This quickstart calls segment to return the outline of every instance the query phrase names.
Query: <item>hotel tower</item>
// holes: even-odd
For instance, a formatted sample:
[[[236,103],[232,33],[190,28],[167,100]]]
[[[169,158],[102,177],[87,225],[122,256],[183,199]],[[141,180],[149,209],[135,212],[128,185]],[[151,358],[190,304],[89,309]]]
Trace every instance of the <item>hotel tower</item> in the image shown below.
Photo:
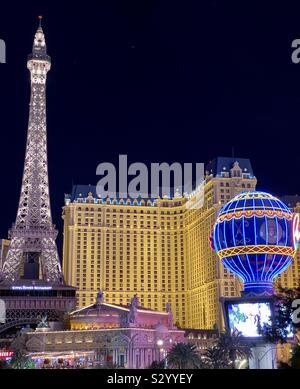
[[[66,196],[63,211],[64,227],[63,270],[66,282],[78,288],[78,307],[83,307],[94,302],[97,291],[104,290],[108,302],[118,304],[128,304],[133,294],[137,293],[143,306],[157,310],[165,310],[167,302],[171,304],[175,322],[184,327],[209,329],[223,326],[219,297],[223,296],[236,296],[240,290],[240,282],[224,268],[211,248],[209,238],[219,207],[240,192],[254,190],[256,185],[256,180],[249,160],[241,158],[228,158],[218,157],[207,165],[204,192],[204,205],[198,209],[189,209],[186,205],[187,199],[177,193],[171,198],[141,200],[123,199],[102,199],[98,197],[94,186],[78,185],[73,186],[72,193]]]

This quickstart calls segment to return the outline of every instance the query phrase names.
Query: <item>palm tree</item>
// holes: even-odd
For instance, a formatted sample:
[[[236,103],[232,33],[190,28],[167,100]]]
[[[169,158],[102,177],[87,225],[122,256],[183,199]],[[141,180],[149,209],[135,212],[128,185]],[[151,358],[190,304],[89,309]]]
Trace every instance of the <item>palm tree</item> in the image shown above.
[[[174,367],[180,369],[195,368],[199,368],[201,365],[201,359],[196,351],[196,347],[197,346],[183,343],[178,343],[172,347],[172,348],[169,352],[166,358],[167,360],[168,366]]]
[[[212,369],[225,369],[229,368],[230,362],[227,355],[218,347],[217,346],[213,346],[213,347],[208,348],[203,356],[203,363],[205,368]]]
[[[235,367],[235,361],[238,359],[252,358],[252,352],[250,346],[246,343],[245,339],[240,332],[236,331],[232,333],[228,330],[224,331],[226,332],[221,333],[217,346],[224,355],[228,357],[232,369],[236,368]]]
[[[165,361],[163,360],[161,361],[153,361],[149,367],[147,368],[152,369],[164,369],[165,367]]]
[[[12,368],[15,369],[33,369],[35,368],[35,364],[33,360],[29,357],[22,351],[16,351],[13,356],[10,363]]]
[[[291,362],[291,367],[294,369],[300,369],[300,346],[299,344],[295,346],[292,353]]]
[[[8,363],[7,364],[6,360],[4,360],[0,359],[0,369],[9,369],[10,367]]]

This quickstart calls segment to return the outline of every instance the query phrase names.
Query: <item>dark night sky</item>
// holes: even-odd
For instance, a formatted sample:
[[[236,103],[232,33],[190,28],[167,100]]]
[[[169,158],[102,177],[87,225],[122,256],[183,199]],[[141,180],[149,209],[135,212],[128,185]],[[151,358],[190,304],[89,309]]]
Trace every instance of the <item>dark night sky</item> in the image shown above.
[[[291,62],[291,41],[300,37],[300,6],[290,2],[236,2],[211,0],[203,1],[111,1],[87,1],[83,2],[45,1],[1,4],[0,21],[0,38],[7,42],[7,63],[0,65],[0,120],[1,137],[0,160],[2,168],[0,197],[1,209],[0,237],[6,237],[8,228],[15,219],[20,188],[25,148],[29,97],[29,73],[26,68],[26,57],[30,52],[39,13],[44,16],[43,25],[47,40],[48,52],[52,59],[52,70],[48,73],[47,96],[48,142],[51,199],[54,221],[62,229],[61,215],[65,192],[70,192],[72,183],[97,183],[96,164],[106,161],[116,162],[120,153],[128,154],[129,162],[206,162],[218,155],[230,156],[233,145],[237,157],[249,157],[258,180],[258,187],[280,195],[300,193],[299,176],[300,154],[299,137],[300,83],[300,66]]]

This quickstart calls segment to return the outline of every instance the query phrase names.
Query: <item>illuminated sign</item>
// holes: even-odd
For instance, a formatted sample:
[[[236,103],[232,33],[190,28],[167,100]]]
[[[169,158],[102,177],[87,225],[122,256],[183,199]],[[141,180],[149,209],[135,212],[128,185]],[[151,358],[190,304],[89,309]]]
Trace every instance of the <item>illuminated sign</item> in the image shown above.
[[[246,337],[256,337],[261,336],[258,332],[258,323],[262,326],[265,324],[271,324],[271,307],[270,303],[262,302],[257,303],[245,303],[229,304],[228,309],[229,326],[232,331],[236,330]]]
[[[13,352],[11,351],[0,351],[0,358],[11,358],[13,356]]]
[[[257,340],[262,337],[262,334],[258,331],[259,325],[262,329],[265,325],[271,325],[273,318],[273,309],[271,301],[262,301],[244,302],[240,299],[236,302],[229,302],[227,306],[227,318],[229,327],[231,332],[238,331],[245,337],[253,338],[257,338]],[[287,332],[286,334],[287,338],[294,338],[293,330],[291,324],[286,327]]]
[[[244,283],[244,292],[249,293],[253,292],[260,294],[265,292],[269,294],[273,294],[273,280],[291,264],[295,254],[300,235],[299,226],[299,215],[294,216],[290,209],[281,201],[269,193],[255,191],[251,192],[240,193],[221,208],[214,226],[211,243],[213,248],[217,253],[224,266],[232,272],[240,277]]]
[[[52,288],[52,286],[34,286],[36,285],[28,286],[23,285],[21,286],[12,286],[11,290],[42,290],[40,291],[45,290],[51,290]]]

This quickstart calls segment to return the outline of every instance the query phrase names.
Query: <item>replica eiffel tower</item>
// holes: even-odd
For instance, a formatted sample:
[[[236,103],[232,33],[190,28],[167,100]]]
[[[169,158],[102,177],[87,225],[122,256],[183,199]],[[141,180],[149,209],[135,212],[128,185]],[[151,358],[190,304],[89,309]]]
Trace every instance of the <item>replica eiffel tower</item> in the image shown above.
[[[38,278],[40,273],[43,280],[58,284],[64,283],[55,240],[58,233],[52,223],[49,195],[47,152],[46,107],[46,83],[47,73],[51,67],[51,60],[47,54],[45,37],[40,23],[35,35],[32,52],[28,57],[27,66],[31,75],[31,93],[26,152],[21,192],[16,220],[10,231],[11,240],[2,272],[4,277],[7,281],[14,282],[22,276],[26,278]]]
[[[0,298],[5,295],[3,288],[13,290],[16,297],[28,296],[38,297],[42,290],[45,297],[52,295],[57,297],[57,293],[52,294],[54,290],[60,290],[60,298],[63,290],[71,292],[66,294],[75,297],[75,288],[65,286],[56,244],[57,231],[52,223],[49,194],[47,151],[46,108],[46,86],[47,74],[51,67],[51,60],[47,53],[45,38],[41,24],[41,16],[39,25],[34,38],[32,53],[28,56],[27,67],[30,71],[31,81],[31,92],[26,151],[21,191],[16,220],[9,233],[10,243],[1,273]]]

